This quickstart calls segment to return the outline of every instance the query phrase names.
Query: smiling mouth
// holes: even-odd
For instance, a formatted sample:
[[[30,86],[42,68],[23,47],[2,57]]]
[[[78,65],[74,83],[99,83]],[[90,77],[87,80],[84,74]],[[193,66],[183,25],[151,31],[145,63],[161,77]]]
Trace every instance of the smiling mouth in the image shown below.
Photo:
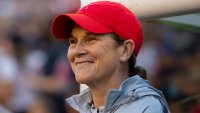
[[[79,62],[75,63],[77,67],[78,66],[82,66],[89,65],[95,62],[89,61],[85,61],[83,62]]]

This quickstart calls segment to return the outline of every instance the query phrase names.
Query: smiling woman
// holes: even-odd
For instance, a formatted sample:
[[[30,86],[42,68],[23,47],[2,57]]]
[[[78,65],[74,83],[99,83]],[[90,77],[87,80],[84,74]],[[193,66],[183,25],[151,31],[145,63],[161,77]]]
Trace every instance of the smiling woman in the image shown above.
[[[135,15],[128,9],[124,6],[118,3],[105,1],[97,2],[89,4],[73,14],[62,14],[57,16],[54,20],[52,26],[52,31],[55,37],[61,39],[68,39],[70,44],[68,51],[68,58],[75,76],[77,82],[80,83],[86,84],[90,87],[79,94],[78,94],[66,99],[66,102],[75,109],[81,113],[146,113],[169,113],[168,105],[162,93],[147,83],[145,79],[145,70],[141,68],[135,67],[136,58],[138,54],[143,41],[142,29],[140,23]]]
[[[112,82],[111,80],[116,80],[116,82],[116,83],[120,83],[127,78],[128,78],[128,73],[126,73],[126,75],[122,76],[125,79],[121,79],[117,80],[119,78],[118,75],[124,74],[128,71],[123,72],[122,68],[116,67],[121,63],[120,61],[120,57],[123,48],[122,46],[117,46],[117,44],[115,40],[110,36],[112,36],[111,34],[107,34],[99,35],[92,34],[83,29],[83,28],[77,26],[72,29],[72,37],[74,38],[69,38],[70,46],[68,52],[68,58],[70,62],[77,81],[80,83],[86,84],[90,86],[91,87],[98,87],[96,83],[101,86]],[[114,64],[111,67],[110,64]],[[109,80],[111,82],[109,82],[105,80]]]

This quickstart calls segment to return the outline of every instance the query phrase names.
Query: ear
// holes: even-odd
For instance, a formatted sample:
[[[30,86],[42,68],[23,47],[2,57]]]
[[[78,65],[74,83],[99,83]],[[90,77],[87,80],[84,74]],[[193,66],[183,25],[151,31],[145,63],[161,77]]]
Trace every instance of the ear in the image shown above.
[[[135,44],[133,40],[127,39],[129,40],[125,40],[122,46],[123,48],[122,49],[122,53],[120,57],[120,61],[122,62],[125,62],[129,60],[129,59],[133,53],[135,46]]]

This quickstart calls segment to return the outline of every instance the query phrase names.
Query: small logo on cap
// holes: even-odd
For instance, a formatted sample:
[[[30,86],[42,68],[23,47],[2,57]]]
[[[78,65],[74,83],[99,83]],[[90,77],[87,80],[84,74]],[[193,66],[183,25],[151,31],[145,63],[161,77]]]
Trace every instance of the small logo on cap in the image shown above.
[[[87,10],[89,8],[87,6],[83,9]]]
[[[86,7],[83,7],[79,10],[83,10],[81,11],[86,10],[88,9],[88,6],[84,6]]]

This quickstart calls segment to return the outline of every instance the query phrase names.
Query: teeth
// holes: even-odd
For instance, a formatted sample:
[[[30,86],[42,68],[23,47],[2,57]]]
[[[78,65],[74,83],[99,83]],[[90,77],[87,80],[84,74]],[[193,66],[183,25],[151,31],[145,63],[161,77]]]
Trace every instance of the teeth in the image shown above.
[[[75,65],[79,66],[88,65],[88,64],[92,64],[92,62],[87,61],[85,62],[78,63]]]

